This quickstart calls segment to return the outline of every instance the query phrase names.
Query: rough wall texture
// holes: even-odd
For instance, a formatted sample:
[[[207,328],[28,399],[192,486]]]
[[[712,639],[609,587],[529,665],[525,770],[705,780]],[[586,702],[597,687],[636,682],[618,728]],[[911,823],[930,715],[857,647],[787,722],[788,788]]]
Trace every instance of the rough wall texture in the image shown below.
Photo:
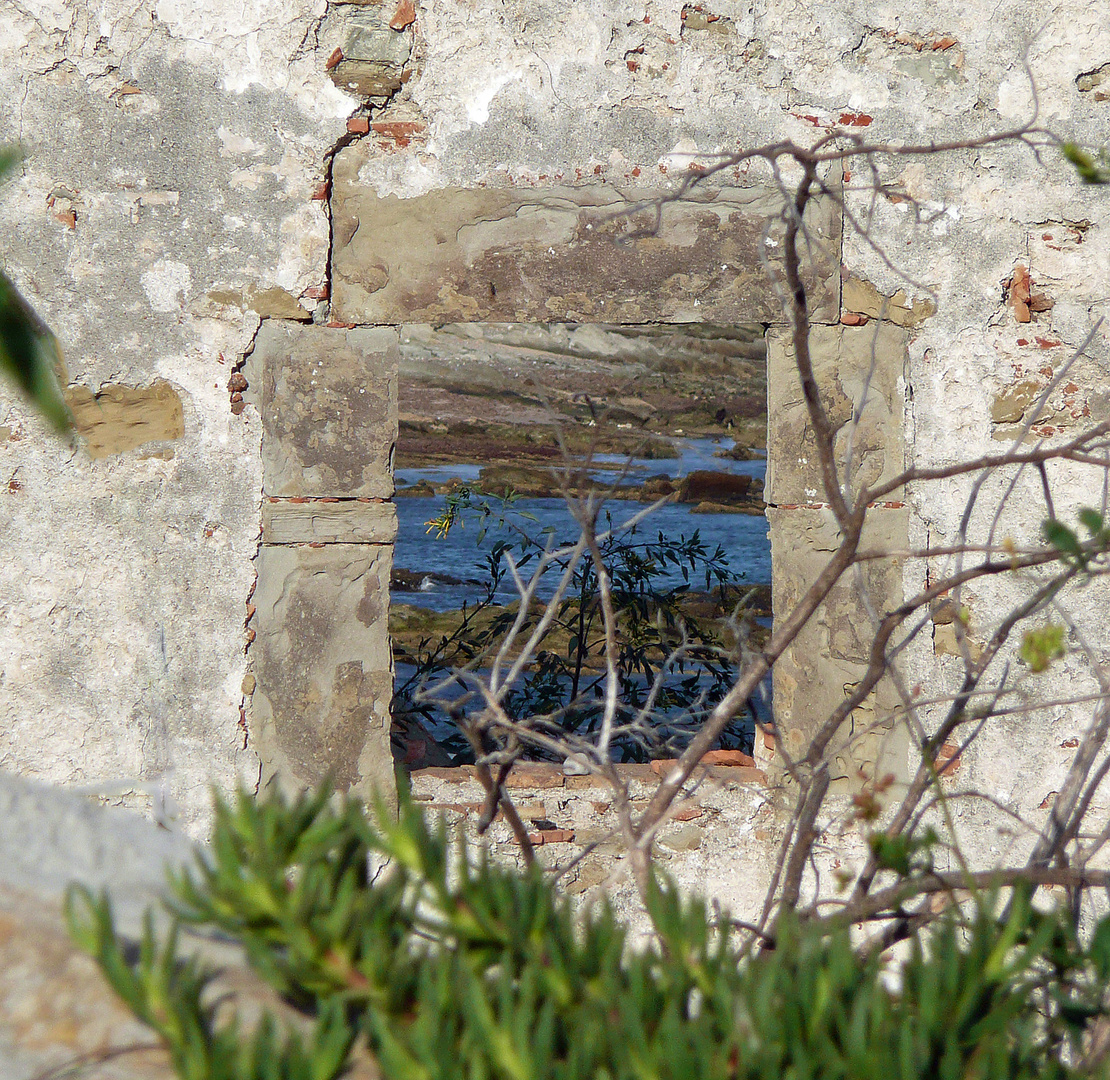
[[[324,205],[312,198],[324,175],[323,155],[339,135],[349,104],[301,42],[325,10],[307,2],[245,5],[31,3],[0,6],[0,142],[22,141],[27,158],[0,200],[0,261],[64,343],[73,405],[88,450],[63,447],[17,402],[6,396],[0,411],[0,470],[8,482],[0,515],[5,557],[0,568],[0,668],[0,764],[27,775],[99,789],[114,800],[143,805],[166,794],[162,811],[199,830],[210,783],[256,782],[260,765],[241,721],[245,618],[258,533],[260,419],[254,408],[236,413],[226,384],[265,314],[312,316],[297,298],[325,280],[329,228]]]
[[[558,269],[553,296],[568,298],[567,207],[674,183],[697,156],[785,138],[811,143],[837,123],[877,140],[949,140],[1002,130],[1030,115],[1033,75],[1043,124],[1086,143],[1104,142],[1109,106],[1096,74],[1110,59],[1110,29],[1098,5],[1064,0],[1048,9],[1020,5],[804,2],[780,4],[512,0],[492,7],[448,0],[417,3],[415,21],[391,5],[160,0],[153,7],[46,0],[0,7],[0,140],[22,139],[29,154],[20,176],[0,194],[0,259],[63,340],[88,450],[62,448],[13,400],[0,412],[0,533],[7,556],[0,568],[0,765],[59,782],[106,788],[137,804],[163,784],[190,828],[203,829],[204,789],[271,766],[307,781],[341,749],[354,784],[387,764],[353,764],[385,737],[369,720],[385,691],[380,619],[353,645],[322,619],[315,654],[269,683],[304,699],[325,695],[316,736],[284,728],[264,686],[268,656],[284,656],[275,612],[341,605],[388,573],[389,513],[356,501],[389,497],[380,455],[389,433],[367,444],[371,480],[347,470],[344,493],[280,487],[268,499],[353,498],[357,506],[306,511],[300,502],[259,513],[264,464],[328,484],[341,475],[313,440],[321,426],[337,446],[360,422],[355,412],[260,416],[294,372],[267,377],[248,357],[261,319],[293,321],[331,350],[322,320],[385,324],[413,318],[541,318],[548,307],[517,285],[516,270]],[[1083,187],[1049,152],[1039,164],[1026,146],[1001,143],[936,159],[879,162],[880,198],[861,169],[845,178],[848,214],[868,224],[876,247],[845,229],[841,297],[821,297],[821,363],[849,402],[874,340],[881,378],[857,450],[858,469],[887,476],[902,460],[927,467],[998,449],[1067,354],[1109,310],[1110,249],[1104,194]],[[1014,714],[968,754],[961,775],[1021,810],[1035,809],[1054,786],[1082,713]],[[807,463],[789,371],[773,377],[772,437],[790,451],[774,465],[771,524],[782,566],[775,594],[796,589],[831,536]],[[971,481],[955,479],[911,490],[877,511],[876,527],[890,542],[943,545],[954,539]],[[1038,419],[1034,435],[1052,439],[1109,410],[1105,326]],[[831,601],[806,646],[830,666],[782,673],[840,694],[858,670],[861,608],[848,594]],[[748,224],[717,275],[706,263],[690,283],[704,303],[756,279],[748,260],[762,244],[773,270],[777,225],[759,243]],[[954,669],[951,624],[940,621],[902,660],[927,699]],[[639,263],[667,318],[703,317],[684,307],[672,249]],[[1036,536],[1038,480],[1021,480],[999,525],[1018,543]],[[1020,586],[1000,581],[963,597],[980,638]],[[717,179],[752,208],[765,206],[771,176],[753,159]],[[910,559],[869,583],[879,604],[919,587],[930,567]],[[1097,499],[1078,470],[1058,468],[1052,476],[1060,516]],[[882,695],[870,721],[880,745],[848,747],[843,772],[905,750],[885,745]],[[1091,590],[1075,616],[1105,658],[1105,597]],[[1079,653],[1062,664],[1062,686],[1095,685]],[[243,635],[256,566],[267,607]],[[1024,314],[1003,291],[1024,274],[1031,282]],[[550,316],[599,317],[573,296]],[[243,644],[257,631],[260,673],[247,672]],[[404,283],[440,275],[431,295]],[[450,224],[436,253],[433,216]],[[329,197],[337,245],[329,261]],[[268,548],[255,564],[262,519]],[[257,685],[268,706],[243,699]],[[277,579],[292,583],[281,609]],[[358,661],[360,679],[336,679]]]
[[[360,170],[374,151],[361,142],[342,151],[337,159],[332,204],[335,239],[333,254],[334,315],[340,320],[359,323],[444,322],[689,322],[734,323],[778,321],[782,306],[761,261],[768,246],[780,247],[782,228],[766,229],[782,208],[779,193],[770,188],[715,188],[695,193],[689,201],[645,209],[626,217],[621,210],[659,198],[660,190],[593,185],[578,187],[549,186],[537,191],[446,188],[415,198],[379,197],[360,180]],[[838,316],[840,223],[838,210],[827,199],[815,204],[810,223],[815,239],[813,264],[807,268],[806,282],[817,318]],[[775,272],[781,273],[780,259],[772,259]]]

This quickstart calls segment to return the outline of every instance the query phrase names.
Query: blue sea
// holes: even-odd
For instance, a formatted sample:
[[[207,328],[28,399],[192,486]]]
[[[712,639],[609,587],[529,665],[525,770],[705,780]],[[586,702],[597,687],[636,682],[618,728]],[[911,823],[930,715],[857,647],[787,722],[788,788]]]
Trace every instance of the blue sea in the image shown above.
[[[487,579],[486,556],[496,541],[517,542],[521,528],[545,544],[549,538],[557,545],[574,542],[579,530],[562,498],[520,498],[512,504],[506,527],[497,528],[497,519],[487,520],[487,531],[479,545],[480,526],[477,513],[466,516],[441,538],[426,524],[443,511],[445,496],[398,497],[399,533],[395,550],[395,566],[422,576],[422,587],[416,592],[393,591],[394,600],[440,611],[455,610],[484,596],[481,582]],[[698,534],[700,542],[711,552],[719,546],[724,550],[731,570],[743,582],[766,585],[771,579],[771,561],[766,519],[756,514],[694,514],[690,505],[669,504],[659,507],[635,526],[632,541],[652,541],[661,533],[670,539]],[[666,460],[632,460],[615,457],[597,457],[595,473],[603,481],[641,482],[654,475],[677,479],[699,468],[764,478],[766,459],[739,461],[713,457],[715,451],[727,448],[732,443],[675,439],[679,457]],[[438,484],[455,479],[472,484],[478,480],[479,466],[452,465],[397,471],[398,488],[424,480]],[[604,507],[598,529],[613,528],[629,535],[625,523],[642,512],[648,504],[612,499]],[[678,585],[683,581],[678,568],[670,568],[661,583]],[[516,595],[510,584],[499,591],[498,601],[510,601]],[[463,580],[464,584],[456,585],[435,581],[436,573]],[[705,588],[704,577],[689,582],[691,589]],[[551,592],[540,587],[541,597]]]

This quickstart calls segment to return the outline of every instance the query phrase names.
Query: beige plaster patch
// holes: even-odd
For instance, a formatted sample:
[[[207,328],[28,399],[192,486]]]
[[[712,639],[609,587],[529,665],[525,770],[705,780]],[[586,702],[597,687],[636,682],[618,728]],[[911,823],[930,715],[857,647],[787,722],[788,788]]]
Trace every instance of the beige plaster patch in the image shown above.
[[[65,401],[73,415],[75,429],[85,439],[89,456],[97,458],[118,454],[150,442],[181,439],[185,434],[182,402],[176,390],[167,381],[157,380],[148,387],[136,387],[108,384],[95,393],[86,386],[75,385],[65,389]]]

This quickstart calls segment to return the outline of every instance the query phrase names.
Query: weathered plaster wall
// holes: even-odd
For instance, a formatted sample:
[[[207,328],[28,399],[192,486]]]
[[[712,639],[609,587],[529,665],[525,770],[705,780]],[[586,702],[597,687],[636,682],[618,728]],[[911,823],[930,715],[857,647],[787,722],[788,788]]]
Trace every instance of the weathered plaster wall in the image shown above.
[[[110,798],[142,805],[166,797],[183,825],[199,829],[210,783],[256,782],[260,765],[242,721],[246,605],[254,577],[261,479],[259,413],[229,399],[229,380],[265,314],[309,319],[326,272],[329,220],[317,190],[349,106],[304,42],[325,14],[323,3],[191,4],[59,3],[0,5],[0,143],[21,142],[27,155],[21,171],[0,193],[0,261],[64,343],[72,403],[88,448],[73,450],[56,442],[5,386],[0,411],[1,535],[5,554],[0,567],[0,765],[23,774],[104,791]]]
[[[472,3],[157,3],[149,7],[57,1],[0,7],[0,140],[22,139],[30,153],[20,177],[0,194],[0,259],[66,344],[73,401],[90,415],[88,455],[57,446],[16,401],[3,405],[0,480],[2,659],[0,765],[64,783],[130,789],[165,779],[187,825],[202,827],[204,789],[269,767],[311,780],[339,746],[356,784],[386,765],[351,758],[384,741],[320,703],[320,731],[283,735],[276,693],[329,696],[338,666],[383,662],[380,629],[341,643],[324,623],[317,638],[336,650],[330,669],[283,671],[278,613],[348,602],[364,579],[388,573],[388,521],[357,500],[388,498],[387,467],[371,470],[380,487],[325,493],[313,486],[334,466],[306,469],[296,423],[259,407],[286,374],[250,354],[261,318],[295,321],[325,349],[323,321],[374,324],[421,318],[600,317],[570,291],[568,213],[583,200],[604,207],[616,192],[661,188],[682,175],[694,156],[785,138],[811,142],[838,122],[877,140],[945,141],[1000,131],[1030,115],[1026,57],[1046,126],[1087,143],[1103,143],[1110,106],[1091,73],[1110,60],[1110,25],[1088,0],[1029,5],[802,2]],[[1027,146],[1001,144],[927,160],[901,159],[880,166],[885,195],[876,199],[861,169],[845,178],[849,212],[869,223],[878,251],[846,229],[839,299],[835,263],[821,272],[823,361],[847,402],[877,341],[881,390],[870,404],[859,468],[879,472],[997,450],[1059,362],[1109,309],[1110,243],[1103,192],[1083,188],[1049,148],[1040,164]],[[1040,806],[1083,713],[1015,715],[969,753],[960,774],[1024,810]],[[782,450],[768,492],[779,551],[819,550],[831,540],[815,483],[798,466],[804,441],[780,330],[773,328],[772,431]],[[829,604],[791,677],[838,693],[855,676],[866,616],[847,594]],[[951,541],[969,485],[954,480],[911,490],[876,512],[881,535],[897,543]],[[1103,327],[1037,427],[1050,439],[1107,410],[1107,331]],[[903,660],[924,698],[947,689],[955,665],[941,621]],[[682,266],[638,252],[663,318],[702,317],[681,303]],[[757,280],[748,264],[690,275],[696,299],[711,304]],[[1021,266],[1054,304],[1019,325],[1003,290]],[[754,215],[767,203],[768,173],[753,161],[721,178]],[[1020,543],[1039,527],[1036,484],[1019,485],[1002,525]],[[910,559],[869,583],[883,603],[920,586],[927,568]],[[965,597],[980,636],[1020,586],[1001,583]],[[1076,470],[1053,472],[1059,510],[1098,499]],[[752,261],[761,242],[774,266],[775,229],[760,241],[742,212],[733,224],[736,257]],[[1091,590],[1076,615],[1103,654],[1105,596]],[[906,768],[905,746],[848,748],[843,776],[888,754]],[[349,693],[359,717],[380,716],[381,679]],[[542,283],[545,264],[561,267],[557,291],[516,290],[520,273]],[[1057,676],[1071,691],[1092,681],[1078,654]],[[244,633],[255,570],[268,567],[252,628]],[[807,554],[775,583],[779,595],[805,581]],[[354,500],[352,507],[304,510],[299,498]],[[258,668],[248,672],[244,644],[257,633]],[[273,458],[283,431],[294,436],[293,454]],[[329,264],[329,204],[335,215],[336,249]],[[927,212],[916,223],[907,195]]]

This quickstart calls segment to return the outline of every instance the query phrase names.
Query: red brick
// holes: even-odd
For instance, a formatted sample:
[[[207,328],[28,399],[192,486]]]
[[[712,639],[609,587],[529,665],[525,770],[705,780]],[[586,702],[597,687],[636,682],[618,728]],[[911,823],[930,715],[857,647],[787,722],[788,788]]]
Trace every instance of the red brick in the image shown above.
[[[953,776],[961,766],[961,757],[959,753],[959,743],[953,740],[948,740],[941,747],[936,756],[935,765],[939,776]]]
[[[765,772],[757,767],[734,766],[711,766],[706,769],[709,778],[723,782],[766,785],[767,780]]]
[[[347,120],[346,126],[348,133],[357,134],[368,134],[370,129],[370,123],[368,117],[352,117]]]
[[[846,312],[841,315],[840,320],[841,324],[849,326],[862,326],[867,324],[869,320],[867,316],[862,314],[850,312]]]
[[[412,0],[400,0],[391,19],[389,24],[390,28],[396,31],[404,30],[414,22],[416,18],[415,8]]]
[[[427,129],[424,123],[416,121],[378,121],[371,124],[371,130],[378,134],[393,138],[410,137],[423,132]]]
[[[699,766],[712,769],[741,767],[752,768],[756,766],[754,758],[740,751],[732,750],[717,750],[708,752],[700,759]],[[651,762],[651,767],[654,773],[664,779],[678,763],[678,759],[663,759]]]
[[[643,782],[651,782],[655,775],[650,763],[632,763],[617,765],[617,770],[619,775],[627,779],[639,780]]]
[[[453,767],[426,767],[422,769],[412,771],[411,778],[415,780],[425,777],[432,779],[438,779],[456,783],[463,783],[468,782],[474,777],[474,767],[469,765]]]
[[[559,766],[547,764],[536,763],[517,765],[509,775],[505,783],[506,788],[548,788],[563,787],[565,779]]]
[[[568,843],[574,841],[575,835],[574,830],[558,829],[550,829],[528,834],[528,838],[535,847],[553,843]]]
[[[701,807],[690,807],[677,811],[673,816],[674,820],[683,822],[698,819],[704,815],[704,809]]]
[[[738,765],[754,767],[756,763],[753,757],[739,750],[715,750],[707,752],[700,760],[703,765]]]
[[[454,803],[428,802],[424,804],[426,809],[439,812],[446,811],[451,811],[466,817],[481,810],[482,803]],[[495,818],[496,821],[501,818],[500,811]]]

